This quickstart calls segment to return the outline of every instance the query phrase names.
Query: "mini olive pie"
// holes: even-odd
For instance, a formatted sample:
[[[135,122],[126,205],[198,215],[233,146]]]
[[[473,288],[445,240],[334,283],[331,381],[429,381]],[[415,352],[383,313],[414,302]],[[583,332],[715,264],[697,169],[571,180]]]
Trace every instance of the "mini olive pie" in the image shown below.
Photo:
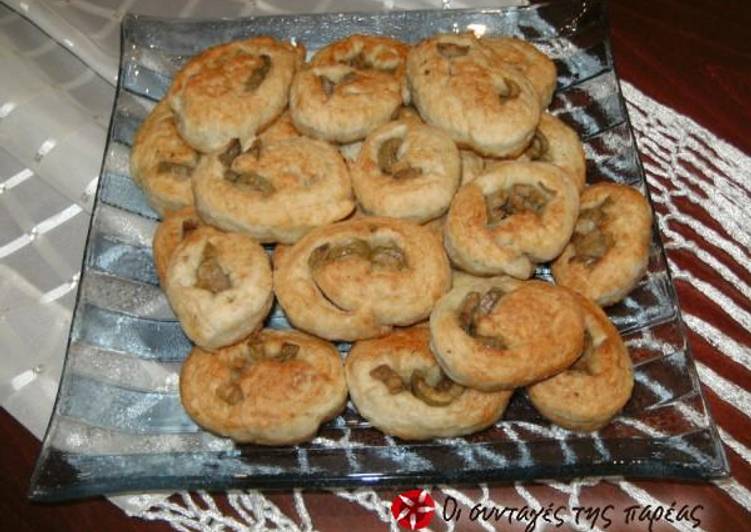
[[[234,141],[224,153],[205,155],[194,174],[194,192],[197,210],[206,222],[222,229],[246,233],[262,242],[293,243],[313,228],[344,218],[353,210],[355,205],[347,166],[337,149],[324,141],[298,136],[266,144],[259,138],[247,152],[241,152],[240,142]]]
[[[512,157],[521,154],[531,140],[540,118],[539,98],[533,86],[521,72],[486,47],[471,33],[436,35],[417,44],[409,53],[407,59],[407,78],[411,89],[412,101],[426,123],[445,130],[462,147],[468,147],[485,156]]]
[[[390,120],[400,107],[409,97],[404,76],[404,64],[408,46],[398,41],[384,37],[356,35],[325,47],[314,56],[310,64],[295,75],[290,92],[290,112],[297,129],[309,136],[339,143],[349,143],[362,139],[372,130]]]
[[[644,275],[648,266],[652,221],[651,209],[645,197],[633,187],[611,183],[599,183],[586,188],[581,196],[581,208],[572,239],[563,252],[552,264],[552,272],[557,284],[570,288],[592,299],[602,306],[613,304],[623,299],[634,287]]]
[[[519,281],[511,278],[495,277],[460,283],[438,301],[430,317],[431,346],[441,367],[452,380],[467,387],[486,391],[509,390],[550,377],[570,366],[581,355],[584,326],[581,310],[569,291],[541,281]]]
[[[346,405],[347,389],[340,356],[333,344],[293,330],[273,330],[265,329],[236,344],[211,352],[195,347],[184,363],[180,377],[180,397],[185,410],[197,424],[210,431],[240,442],[267,445],[286,445],[298,443],[311,439],[318,430],[320,424],[338,415]]]
[[[592,302],[579,294],[573,294],[583,312],[585,327],[585,340],[581,355],[571,367],[549,379],[533,384],[527,389],[530,400],[543,416],[564,428],[577,431],[593,431],[605,426],[623,407],[631,396],[634,380],[632,365],[628,351],[617,330],[602,310]]]
[[[445,229],[445,245],[452,262],[465,271],[480,275],[506,274],[523,279],[530,277],[537,263],[550,260],[558,256],[570,239],[579,207],[579,194],[573,182],[563,170],[551,164],[536,162],[507,162],[493,165],[490,170],[459,189],[450,206]]]
[[[211,47],[193,58],[177,73],[169,92],[169,102],[177,118],[177,128],[188,143],[201,152],[210,153],[222,150],[234,139],[239,139],[243,147],[248,148],[255,138],[256,134],[281,114],[287,105],[290,84],[297,68],[304,61],[305,51],[301,46],[296,47],[269,37],[261,36]]]
[[[445,213],[458,187],[460,179],[460,162],[458,150],[451,138],[442,131],[413,120],[397,120],[379,127],[367,137],[356,161],[351,167],[351,173],[353,188],[359,203],[368,214],[408,219],[421,223],[438,217]]]
[[[429,347],[430,333],[426,327],[413,327],[395,332],[381,338],[360,341],[355,344],[345,362],[345,375],[352,400],[359,413],[381,431],[408,440],[423,440],[438,437],[454,437],[479,431],[495,423],[502,416],[511,395],[512,391],[484,392],[467,388],[452,381],[443,373]]]
[[[269,311],[273,302],[272,275],[268,256],[260,245],[250,237],[237,233],[223,233],[205,225],[190,232],[176,248],[169,262],[166,278],[166,293],[171,306],[187,336],[196,344],[205,349],[214,349],[231,344],[247,336],[259,328]]]
[[[384,335],[395,325],[410,325],[427,318],[434,304],[450,287],[450,270],[448,260],[439,239],[428,229],[406,220],[366,216],[315,229],[274,259],[274,289],[287,317],[294,326],[327,339],[354,340]]]
[[[522,156],[522,159],[551,163],[564,169],[573,180],[580,192],[584,189],[586,182],[586,163],[584,149],[577,133],[571,128],[553,115],[546,112],[541,115],[540,122],[531,143]]]
[[[167,101],[163,100],[154,107],[140,126],[135,136],[130,155],[130,172],[133,179],[143,190],[149,205],[162,216],[169,212],[193,205],[191,177],[200,155],[182,139],[177,130],[174,116]]]
[[[538,94],[541,108],[545,109],[550,105],[557,81],[557,74],[555,64],[547,55],[536,48],[533,44],[517,38],[504,36],[486,36],[479,40],[484,45],[492,50],[505,62],[511,64],[521,71],[524,76],[528,78]]]
[[[154,264],[161,285],[165,286],[169,261],[179,244],[194,230],[204,225],[193,207],[187,207],[178,211],[170,212],[157,227],[154,233],[152,245]]]

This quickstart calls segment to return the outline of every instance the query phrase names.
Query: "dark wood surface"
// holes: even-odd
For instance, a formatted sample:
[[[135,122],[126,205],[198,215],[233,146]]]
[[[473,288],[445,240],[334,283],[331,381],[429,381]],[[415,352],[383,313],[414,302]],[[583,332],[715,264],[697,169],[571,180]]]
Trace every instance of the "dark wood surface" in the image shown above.
[[[749,38],[751,23],[751,3],[746,0],[725,0],[721,2],[702,0],[611,0],[610,5],[611,36],[619,75],[656,100],[692,118],[747,153],[751,151],[751,47]],[[128,518],[117,508],[102,498],[65,504],[32,504],[26,500],[28,482],[40,445],[34,437],[4,411],[0,409],[0,430],[5,437],[0,452],[0,512],[3,530],[140,530],[169,530],[166,524]],[[663,502],[704,506],[699,512],[704,530],[747,530],[749,515],[720,489],[709,483],[634,481],[635,485],[647,490]],[[373,515],[328,493],[306,494],[307,505],[317,527],[322,530],[382,530],[386,527]],[[750,446],[748,419],[708,391],[707,396],[716,418],[726,427],[735,427],[732,436]],[[591,505],[613,504],[617,511],[633,503],[621,490],[604,483],[585,494],[581,503]],[[677,282],[678,294],[683,307],[700,316],[704,296],[685,283]],[[717,367],[722,364],[712,346],[693,333],[689,338],[695,357]],[[751,468],[735,454],[728,451],[733,473],[742,484],[751,487]],[[512,488],[497,487],[492,490],[495,501],[513,506],[525,503]],[[751,334],[728,321],[726,325],[735,339],[745,345],[751,345]],[[272,500],[294,517],[293,503],[289,494],[272,494]],[[557,505],[565,502],[561,495],[551,490],[536,490],[537,497]],[[746,368],[735,368],[727,361],[726,372],[751,383]],[[673,252],[670,257],[679,262],[692,260]],[[745,310],[751,311],[748,301],[738,301]],[[621,525],[615,520],[609,530],[619,530]],[[668,530],[663,524],[653,530]]]

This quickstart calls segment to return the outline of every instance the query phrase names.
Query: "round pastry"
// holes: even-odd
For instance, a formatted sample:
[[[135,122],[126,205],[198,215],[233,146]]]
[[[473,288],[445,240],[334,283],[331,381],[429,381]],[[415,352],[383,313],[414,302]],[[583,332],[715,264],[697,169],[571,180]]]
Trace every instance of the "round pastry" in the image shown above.
[[[546,112],[542,114],[539,124],[532,141],[522,157],[527,160],[551,163],[562,168],[571,176],[580,192],[584,189],[586,182],[586,163],[584,150],[578,135],[574,130],[553,115]]]
[[[489,171],[461,188],[455,196],[450,208],[445,229],[445,244],[452,261],[463,270],[480,275],[505,274],[524,279],[533,273],[535,264],[555,258],[566,245],[572,233],[579,206],[578,192],[573,182],[562,169],[548,163],[530,162],[508,162],[493,165]]]
[[[380,338],[356,342],[345,362],[345,373],[352,401],[361,415],[381,431],[408,440],[423,440],[438,437],[453,437],[476,432],[494,424],[502,416],[511,395],[512,391],[484,392],[466,388],[450,380],[442,371],[429,347],[430,333],[426,327],[412,327]]]
[[[398,109],[409,97],[404,76],[404,64],[408,48],[404,43],[384,37],[355,35],[324,48],[315,55],[309,66],[296,74],[290,93],[290,110],[295,126],[306,135],[341,143],[348,143],[362,139],[372,130],[390,120]]]
[[[566,429],[578,431],[594,431],[606,425],[623,407],[631,396],[634,380],[632,365],[628,351],[617,330],[601,309],[581,295],[574,294],[584,316],[585,330],[585,340],[581,355],[571,368],[527,388],[530,400],[543,416]]]
[[[439,239],[428,229],[406,220],[374,217],[365,217],[314,229],[275,260],[274,289],[288,319],[297,327],[327,339],[354,340],[374,337],[388,333],[394,325],[409,325],[427,318],[434,303],[450,288],[450,270],[448,260]]]
[[[224,154],[205,156],[194,173],[194,190],[197,210],[206,222],[226,230],[247,233],[262,242],[275,242],[292,243],[316,226],[324,225],[346,217],[355,207],[347,165],[335,147],[323,141],[298,136],[267,144],[259,139],[248,152],[241,153],[239,144],[235,141]]]
[[[586,188],[581,195],[581,208],[571,241],[551,266],[556,283],[580,293],[604,306],[613,304],[623,299],[636,285],[644,275],[648,265],[652,223],[651,209],[645,197],[637,190],[629,186],[612,183],[599,183]]]
[[[209,48],[189,61],[176,75],[169,92],[170,104],[176,115],[178,129],[187,142],[200,151],[208,153],[222,150],[233,139],[239,139],[243,147],[249,147],[257,133],[279,116],[287,105],[290,84],[297,67],[304,61],[305,49],[264,36],[227,43]]]
[[[180,374],[180,396],[184,408],[197,424],[210,431],[240,442],[267,445],[284,445],[300,443],[313,437],[322,423],[337,416],[346,405],[347,391],[341,360],[335,347],[329,343],[296,331],[264,329],[239,343],[211,352],[195,347],[184,363]]]
[[[161,100],[152,110],[140,126],[135,136],[130,155],[130,172],[133,179],[143,190],[149,205],[162,216],[169,212],[193,205],[193,195],[191,185],[191,177],[199,158],[198,153],[182,139],[177,130],[174,116],[166,100]]]
[[[249,237],[236,233],[224,233],[205,226],[193,230],[178,246],[169,262],[166,278],[166,295],[186,335],[196,344],[206,349],[214,349],[231,344],[249,335],[260,326],[268,313],[273,302],[272,277],[268,256],[260,245]]]
[[[178,211],[172,212],[158,225],[154,233],[152,246],[155,267],[161,286],[166,285],[166,277],[169,261],[178,245],[194,230],[204,225],[202,221],[198,216],[193,207],[187,207]]]
[[[496,277],[458,283],[452,290],[438,301],[430,317],[431,345],[440,365],[451,379],[462,385],[484,391],[509,390],[547,378],[570,366],[581,353],[583,342],[583,318],[575,299],[569,291],[541,281],[520,281],[510,278]]]
[[[526,41],[512,37],[489,36],[481,38],[480,42],[488,47],[504,61],[513,65],[518,69],[528,78],[538,94],[541,108],[545,109],[550,105],[557,81],[557,74],[555,65],[551,59],[532,44]]]
[[[351,173],[353,188],[358,201],[366,212],[375,215],[410,219],[421,223],[435,218],[446,212],[460,182],[460,161],[458,151],[453,141],[443,131],[419,123],[413,120],[399,120],[382,125],[368,136],[356,161],[351,168]]]
[[[511,157],[521,154],[531,140],[540,118],[539,98],[532,84],[513,66],[504,62],[471,33],[437,35],[421,42],[410,51],[407,60],[407,75],[413,102],[423,119],[429,124],[444,130],[462,147],[469,147],[483,155],[498,157]]]
[[[289,111],[285,111],[266,128],[258,135],[258,139],[262,145],[267,145],[275,142],[298,137],[301,135],[294,126]]]

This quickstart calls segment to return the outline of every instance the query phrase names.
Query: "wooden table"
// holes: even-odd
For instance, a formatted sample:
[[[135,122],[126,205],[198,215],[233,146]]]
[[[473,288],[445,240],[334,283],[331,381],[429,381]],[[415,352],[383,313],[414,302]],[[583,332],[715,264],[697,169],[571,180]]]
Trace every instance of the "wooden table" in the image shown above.
[[[610,15],[613,47],[619,75],[656,100],[690,117],[747,153],[751,153],[751,49],[748,38],[751,21],[751,4],[746,0],[726,0],[721,3],[704,0],[610,0]],[[104,499],[52,505],[29,503],[26,499],[29,478],[40,447],[39,442],[3,410],[0,414],[0,428],[5,440],[0,450],[0,509],[2,528],[8,530],[169,530],[169,525],[132,519]],[[680,504],[704,505],[699,514],[705,530],[741,530],[748,527],[749,514],[722,491],[708,483],[634,481],[635,485],[642,487],[668,505],[673,499]],[[305,495],[313,521],[320,530],[384,530],[384,525],[376,517],[328,493]],[[726,426],[739,427],[732,434],[745,445],[751,446],[751,423],[748,418],[705,390],[716,419]],[[586,492],[582,504],[613,504],[617,511],[634,503],[622,492],[606,483]],[[702,295],[687,284],[679,281],[676,286],[682,307],[702,317]],[[695,357],[718,368],[719,357],[710,345],[697,335],[690,334],[689,340]],[[751,486],[751,468],[731,451],[727,451],[733,473],[744,486]],[[512,488],[496,487],[493,491],[494,500],[502,504],[519,505],[524,503]],[[751,345],[751,333],[728,320],[723,324],[742,345]],[[558,505],[566,501],[551,489],[533,487],[538,498]],[[735,367],[725,370],[747,389],[751,389],[751,372],[738,375]],[[294,515],[290,496],[281,493],[272,495],[274,502]],[[676,253],[670,256],[680,267],[692,258]],[[751,303],[747,300],[739,302],[745,310],[751,311]],[[618,530],[620,522],[614,520],[611,530]],[[670,529],[659,524],[654,530]],[[464,521],[458,529],[466,529]]]

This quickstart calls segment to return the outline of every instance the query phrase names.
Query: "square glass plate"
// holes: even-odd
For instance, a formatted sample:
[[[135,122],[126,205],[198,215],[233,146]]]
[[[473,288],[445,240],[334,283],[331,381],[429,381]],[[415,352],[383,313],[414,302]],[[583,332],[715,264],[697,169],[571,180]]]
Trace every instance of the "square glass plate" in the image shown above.
[[[597,433],[575,434],[548,424],[534,409],[521,391],[515,394],[502,421],[491,428],[471,436],[412,443],[383,435],[358,416],[351,406],[341,416],[323,426],[315,440],[301,446],[271,447],[236,444],[198,429],[181,407],[177,388],[180,363],[191,348],[157,284],[150,245],[157,218],[128,174],[128,155],[133,134],[156,100],[162,97],[174,73],[188,57],[210,45],[261,33],[304,43],[310,51],[355,32],[383,34],[413,42],[437,32],[472,31],[489,34],[513,34],[533,41],[555,59],[560,74],[552,111],[578,131],[585,143],[589,182],[608,180],[629,184],[646,193],[644,175],[613,65],[604,3],[567,0],[524,8],[279,16],[207,21],[168,20],[126,15],[123,22],[120,76],[62,379],[54,412],[32,480],[30,497],[40,500],[55,500],[135,490],[309,487],[468,482],[602,475],[687,478],[707,478],[727,475],[727,460],[702,394],[658,233],[655,226],[648,274],[625,301],[607,310],[628,344],[636,369],[636,386],[621,416]],[[288,326],[278,306],[269,319],[271,327]],[[537,276],[550,277],[543,266]]]

